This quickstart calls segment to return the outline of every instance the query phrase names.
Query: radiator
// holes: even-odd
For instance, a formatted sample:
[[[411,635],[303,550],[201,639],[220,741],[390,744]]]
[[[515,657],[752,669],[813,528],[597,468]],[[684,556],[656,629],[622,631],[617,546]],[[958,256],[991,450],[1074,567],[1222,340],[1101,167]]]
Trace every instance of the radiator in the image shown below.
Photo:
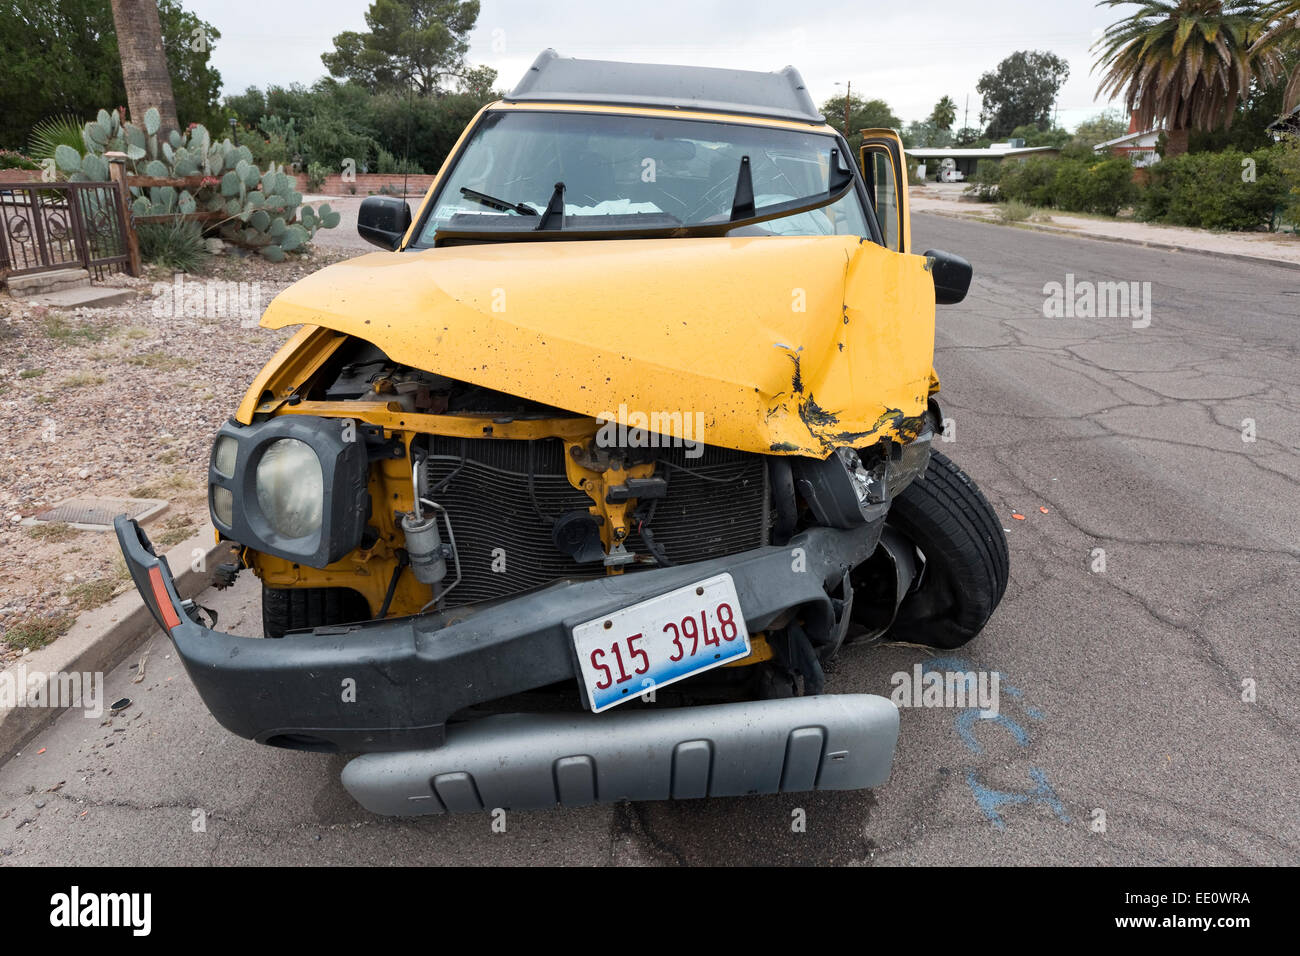
[[[462,581],[447,597],[446,607],[454,607],[507,596],[563,579],[598,577],[606,573],[601,563],[578,563],[555,547],[552,538],[552,521],[567,511],[586,511],[592,503],[586,493],[572,487],[565,474],[564,445],[559,439],[513,440],[428,436],[422,493],[447,509],[461,565]],[[766,463],[762,456],[705,446],[701,456],[689,459],[681,448],[657,449],[657,474],[668,479],[667,496],[658,501],[650,526],[657,544],[675,565],[701,561],[758,547],[769,542],[771,512]],[[635,528],[626,545],[634,554],[650,554]],[[656,566],[652,563],[625,566],[628,573]]]

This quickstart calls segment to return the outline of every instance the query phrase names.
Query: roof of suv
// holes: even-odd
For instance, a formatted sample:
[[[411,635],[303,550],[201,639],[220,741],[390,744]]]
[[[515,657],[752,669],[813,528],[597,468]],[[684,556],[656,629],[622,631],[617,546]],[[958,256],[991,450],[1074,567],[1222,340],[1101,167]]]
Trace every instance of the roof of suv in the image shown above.
[[[541,53],[514,89],[503,99],[507,102],[561,102],[662,107],[761,116],[819,124],[825,121],[815,106],[798,71],[790,65],[778,72],[767,72],[564,58],[550,48]]]

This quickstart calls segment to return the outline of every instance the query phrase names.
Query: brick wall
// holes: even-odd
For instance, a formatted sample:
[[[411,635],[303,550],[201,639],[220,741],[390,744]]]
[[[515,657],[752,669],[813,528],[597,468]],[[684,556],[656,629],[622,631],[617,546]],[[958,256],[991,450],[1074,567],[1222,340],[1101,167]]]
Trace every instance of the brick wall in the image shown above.
[[[41,170],[6,169],[0,171],[0,183],[11,183],[39,181],[41,176]]]
[[[405,179],[408,196],[423,196],[434,179],[432,175],[412,175],[405,177],[401,174],[386,174],[356,173],[354,182],[343,182],[340,174],[332,174],[328,176],[322,188],[317,192],[324,195],[344,197],[354,195],[361,197],[378,193],[386,185],[400,192]],[[296,189],[305,194],[312,192],[308,189],[306,175],[299,172],[296,176],[297,184]],[[350,191],[355,187],[355,193]]]

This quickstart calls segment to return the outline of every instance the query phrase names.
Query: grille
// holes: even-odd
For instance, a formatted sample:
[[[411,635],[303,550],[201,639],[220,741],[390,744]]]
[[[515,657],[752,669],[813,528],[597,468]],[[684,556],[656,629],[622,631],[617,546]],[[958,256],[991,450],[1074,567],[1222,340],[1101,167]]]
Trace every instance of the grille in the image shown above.
[[[447,606],[457,606],[506,596],[563,578],[597,578],[605,573],[601,564],[580,564],[555,548],[552,539],[552,521],[566,511],[586,511],[592,502],[585,493],[572,487],[565,474],[564,445],[559,439],[521,440],[471,439],[429,436],[424,494],[448,510],[462,567],[462,582],[448,595]],[[688,459],[680,448],[658,450],[658,474],[668,477],[667,497],[659,500],[650,525],[657,543],[675,564],[691,563],[758,547],[768,542],[771,517],[765,460],[760,456],[705,446],[702,456]],[[636,532],[628,540],[628,549],[641,555],[650,553]],[[493,570],[493,563],[504,556],[505,570]],[[652,565],[628,566],[627,571],[644,570]]]

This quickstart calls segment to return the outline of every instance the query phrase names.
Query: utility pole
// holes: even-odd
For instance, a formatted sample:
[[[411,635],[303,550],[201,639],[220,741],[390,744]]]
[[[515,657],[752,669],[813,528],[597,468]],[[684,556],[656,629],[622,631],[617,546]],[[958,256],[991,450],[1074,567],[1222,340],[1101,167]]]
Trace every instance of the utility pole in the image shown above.
[[[968,121],[969,115],[969,93],[967,93],[965,101],[965,107],[963,115],[963,129],[968,129],[969,125]]]
[[[850,117],[851,89],[851,79],[846,84],[846,93],[844,109],[844,134],[847,140],[851,134],[849,129]]]

